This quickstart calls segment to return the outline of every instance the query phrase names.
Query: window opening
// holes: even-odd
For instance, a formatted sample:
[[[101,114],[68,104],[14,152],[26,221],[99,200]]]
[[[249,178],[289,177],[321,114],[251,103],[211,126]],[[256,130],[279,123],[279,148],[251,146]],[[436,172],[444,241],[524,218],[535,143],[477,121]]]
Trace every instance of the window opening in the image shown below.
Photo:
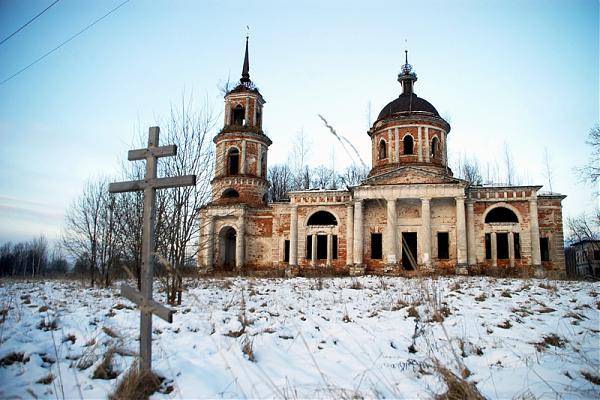
[[[337,225],[337,221],[334,215],[329,212],[325,211],[318,211],[311,216],[308,220],[307,225],[311,226],[312,225]]]
[[[387,158],[387,153],[386,142],[383,140],[381,140],[379,144],[379,159],[382,160]]]
[[[508,244],[508,233],[497,233],[496,235],[497,257],[499,259],[508,259],[509,257]]]
[[[485,219],[485,223],[518,223],[518,219],[515,213],[511,210],[505,207],[496,207],[487,214]]]
[[[439,141],[437,137],[435,137],[432,139],[431,146],[431,157],[435,159],[436,158],[437,158],[439,154],[439,150],[438,147]]]
[[[521,255],[520,240],[519,233],[513,233],[515,259],[521,259]]]
[[[600,260],[600,250],[593,250],[593,259],[596,260]]]
[[[402,265],[404,270],[414,270],[413,261],[416,264],[418,260],[417,257],[417,232],[402,232]]]
[[[305,258],[307,259],[311,259],[312,257],[312,235],[308,235],[306,238],[306,254]]]
[[[491,235],[490,233],[486,233],[485,236],[485,257],[488,261],[489,260],[492,258],[491,253]]]
[[[239,151],[237,148],[233,148],[229,150],[228,158],[229,170],[229,174],[232,175],[237,175],[239,170]]]
[[[242,126],[244,125],[245,112],[244,108],[240,105],[238,105],[234,108],[233,113],[233,125],[237,125]]]
[[[239,193],[236,190],[232,189],[227,189],[222,193],[222,197],[225,198],[237,198],[239,197]]]
[[[438,259],[449,259],[449,236],[448,232],[438,232],[437,234],[438,246]]]
[[[372,233],[371,236],[371,259],[382,259],[382,234],[380,233]]]
[[[327,235],[317,235],[317,260],[322,260],[327,259]]]
[[[409,155],[413,154],[413,150],[414,144],[413,139],[411,135],[406,135],[403,140],[404,153],[405,155]]]
[[[289,263],[290,244],[290,240],[285,240],[284,243],[284,262]]]
[[[540,242],[541,260],[544,261],[550,261],[549,244],[549,238],[545,237],[541,237],[543,238],[540,238]]]
[[[332,250],[333,254],[332,255],[332,259],[337,259],[338,257],[338,237],[337,235],[333,235],[332,240]]]

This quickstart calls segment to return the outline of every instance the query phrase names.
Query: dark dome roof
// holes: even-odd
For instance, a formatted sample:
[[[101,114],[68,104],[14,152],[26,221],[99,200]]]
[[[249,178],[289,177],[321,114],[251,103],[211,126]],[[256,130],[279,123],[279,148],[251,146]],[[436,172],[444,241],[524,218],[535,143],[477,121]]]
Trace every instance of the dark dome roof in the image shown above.
[[[434,106],[427,101],[415,95],[414,93],[408,94],[403,93],[399,97],[388,104],[383,108],[378,117],[378,120],[390,117],[397,113],[418,112],[424,112],[433,114],[435,116],[440,117]]]

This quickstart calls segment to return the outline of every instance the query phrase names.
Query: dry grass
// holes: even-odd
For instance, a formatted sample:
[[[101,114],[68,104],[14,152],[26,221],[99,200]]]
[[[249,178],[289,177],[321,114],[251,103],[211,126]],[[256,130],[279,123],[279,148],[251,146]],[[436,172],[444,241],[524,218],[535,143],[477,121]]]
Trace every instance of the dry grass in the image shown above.
[[[11,353],[4,357],[0,359],[0,366],[7,366],[11,365],[15,363],[27,363],[30,359],[30,357],[21,352],[13,352],[15,353]]]
[[[592,373],[585,371],[580,371],[581,375],[588,381],[596,385],[600,385],[600,375]]]
[[[497,324],[497,327],[504,329],[510,329],[512,326],[511,322],[508,320],[506,320],[501,323]]]
[[[45,331],[49,331],[58,330],[58,324],[56,319],[44,319],[42,320],[41,320],[37,327],[41,330]]]
[[[72,343],[70,344],[75,344],[76,340],[76,336],[72,333],[67,335],[63,338],[63,343],[68,342],[68,341]]]
[[[419,314],[417,310],[414,306],[411,306],[411,307],[407,309],[407,315],[408,317],[412,317],[416,319],[418,319],[420,318]]]
[[[113,338],[119,338],[120,336],[114,330],[109,327],[104,326],[103,328],[102,326],[102,331],[107,335]]]
[[[247,337],[243,340],[242,345],[242,352],[247,356],[248,360],[252,362],[256,362],[256,359],[253,350],[253,341]]]
[[[51,384],[54,380],[55,376],[51,373],[48,373],[48,374],[36,381],[36,383],[41,384],[47,385]]]
[[[161,380],[156,374],[151,371],[141,371],[137,363],[132,366],[122,378],[114,392],[108,398],[112,400],[144,400],[146,399],[160,388]]]
[[[446,392],[435,397],[438,400],[485,400],[474,384],[470,383],[452,372],[443,366],[437,365],[436,370],[441,376],[447,387]],[[468,375],[468,370],[464,370],[463,375]]]
[[[550,346],[560,348],[564,348],[566,341],[555,334],[551,334],[544,337],[543,341],[534,344],[537,351],[541,352],[546,349],[550,347]]]
[[[364,288],[363,284],[358,280],[354,279],[353,279],[352,284],[351,282],[350,289],[352,289],[359,290]]]
[[[95,379],[103,379],[108,380],[116,378],[118,375],[118,371],[115,371],[113,364],[113,357],[115,353],[114,349],[111,348],[106,352],[102,361],[95,369],[92,378]]]

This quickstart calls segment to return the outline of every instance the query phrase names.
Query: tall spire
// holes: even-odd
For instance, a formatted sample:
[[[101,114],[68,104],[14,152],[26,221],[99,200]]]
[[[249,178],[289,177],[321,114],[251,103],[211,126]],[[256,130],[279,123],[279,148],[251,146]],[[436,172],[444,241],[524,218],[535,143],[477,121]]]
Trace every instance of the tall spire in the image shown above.
[[[251,82],[249,72],[249,66],[248,45],[248,41],[249,37],[247,33],[246,38],[246,43],[244,60],[242,72],[242,77],[239,82],[246,83]]]
[[[412,66],[408,62],[408,50],[405,50],[405,63],[402,67],[402,72],[398,76],[398,80],[401,84],[403,89],[403,95],[411,95],[413,92],[413,87],[414,83],[417,79],[416,73],[412,71]]]

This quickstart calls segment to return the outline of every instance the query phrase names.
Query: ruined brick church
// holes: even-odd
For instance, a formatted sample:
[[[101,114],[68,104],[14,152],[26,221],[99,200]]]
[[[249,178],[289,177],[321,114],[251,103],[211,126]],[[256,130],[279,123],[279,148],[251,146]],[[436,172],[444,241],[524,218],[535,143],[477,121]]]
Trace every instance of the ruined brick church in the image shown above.
[[[351,274],[414,271],[465,273],[499,267],[512,267],[535,273],[561,275],[564,267],[561,195],[538,193],[542,186],[480,186],[455,177],[447,164],[447,139],[451,128],[432,104],[414,93],[417,76],[406,60],[398,77],[402,94],[383,108],[367,133],[371,139],[372,168],[367,178],[358,185],[344,190],[310,190],[289,192],[289,202],[268,202],[267,155],[271,141],[262,130],[265,100],[250,78],[247,40],[241,79],[238,85],[225,95],[224,126],[214,138],[216,158],[211,201],[200,210],[201,235],[198,264],[209,271],[230,270],[283,270],[300,272],[304,269],[324,269]]]

